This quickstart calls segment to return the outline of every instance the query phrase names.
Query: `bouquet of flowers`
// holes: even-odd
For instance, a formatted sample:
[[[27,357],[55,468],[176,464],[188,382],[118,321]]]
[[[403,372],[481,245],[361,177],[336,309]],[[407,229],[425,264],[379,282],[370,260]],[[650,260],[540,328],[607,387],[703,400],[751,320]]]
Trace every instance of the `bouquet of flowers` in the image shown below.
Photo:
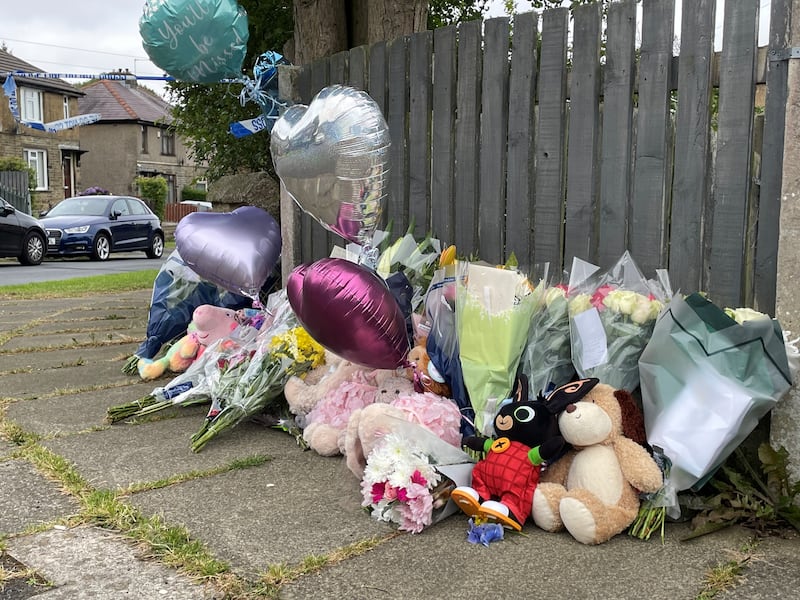
[[[544,300],[540,310],[536,311],[531,320],[527,344],[521,358],[522,371],[528,377],[531,394],[546,394],[552,389],[570,381],[575,373],[571,352],[570,325],[567,296],[567,287],[563,285],[551,285],[543,290]]]
[[[527,277],[515,270],[459,261],[457,266],[456,289],[456,321],[460,358],[464,381],[475,415],[475,429],[483,435],[491,435],[493,431],[492,423],[499,403],[510,395],[521,356],[527,341],[531,318],[543,301],[542,286],[534,288]]]
[[[109,408],[107,412],[107,420],[112,423],[129,418],[140,417],[157,412],[172,406],[188,406],[207,403],[223,392],[224,386],[235,383],[235,367],[241,368],[243,361],[249,361],[262,336],[269,338],[295,324],[296,318],[289,304],[285,290],[280,290],[268,296],[264,311],[256,311],[243,321],[226,337],[211,344],[198,359],[193,362],[186,371],[177,375],[165,386],[155,388],[150,394],[131,402]],[[223,378],[223,371],[228,371]]]
[[[639,386],[639,359],[652,334],[656,319],[667,301],[670,293],[665,273],[660,271],[661,283],[646,280],[639,270],[630,254],[626,251],[614,267],[607,272],[599,275],[595,273],[582,281],[575,282],[571,276],[569,310],[572,353],[573,364],[580,378],[595,377],[615,388],[633,391]],[[573,275],[585,271],[585,267],[574,268]]]
[[[263,343],[244,360],[234,365],[231,374],[220,378],[220,384],[214,394],[215,403],[199,431],[192,436],[192,451],[199,452],[213,438],[247,418],[264,411],[272,401],[281,395],[286,382],[292,376],[302,376],[311,369],[324,363],[324,349],[301,327],[295,327],[271,338],[268,343]]]
[[[362,506],[367,507],[376,520],[396,524],[400,530],[418,533],[456,511],[455,504],[450,501],[450,492],[458,485],[468,483],[473,464],[464,452],[442,440],[425,427],[398,418],[390,431],[378,443],[369,454],[361,485],[363,499]]]
[[[675,296],[659,318],[651,338],[639,361],[643,410],[648,443],[667,460],[669,467],[659,505],[670,517],[677,518],[680,514],[677,498],[678,491],[701,488],[716,470],[756,427],[760,419],[772,409],[792,385],[792,374],[782,329],[777,321],[754,311],[721,309],[697,293],[685,297]]]

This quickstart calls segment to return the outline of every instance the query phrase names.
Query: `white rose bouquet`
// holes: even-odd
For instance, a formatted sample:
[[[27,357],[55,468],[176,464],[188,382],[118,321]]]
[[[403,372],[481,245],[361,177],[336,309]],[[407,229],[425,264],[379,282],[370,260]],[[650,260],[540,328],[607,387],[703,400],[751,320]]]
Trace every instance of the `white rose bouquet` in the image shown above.
[[[656,319],[669,297],[669,290],[645,279],[634,262],[627,250],[615,266],[606,273],[599,276],[594,276],[570,289],[569,313],[573,364],[580,377],[595,377],[616,388],[634,391],[639,385],[638,361],[652,334]]]

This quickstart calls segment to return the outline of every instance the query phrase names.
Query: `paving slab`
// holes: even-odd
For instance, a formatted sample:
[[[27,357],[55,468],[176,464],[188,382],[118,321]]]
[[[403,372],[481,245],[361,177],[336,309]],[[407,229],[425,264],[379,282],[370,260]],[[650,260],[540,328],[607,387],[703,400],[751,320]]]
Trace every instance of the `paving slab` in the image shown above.
[[[0,353],[0,372],[7,372],[24,370],[31,372],[59,368],[69,365],[74,365],[78,362],[88,363],[103,362],[118,362],[120,370],[129,357],[133,355],[138,347],[138,343],[109,346],[42,350],[30,353]]]
[[[109,425],[106,420],[107,409],[134,401],[152,392],[155,383],[133,380],[131,385],[87,392],[28,400],[22,400],[9,404],[6,410],[6,418],[15,423],[25,431],[42,436],[72,434],[94,427]],[[197,406],[184,408],[178,407],[166,409],[158,414],[162,416],[175,416],[182,412],[184,416],[192,415],[199,423],[207,412],[208,407]],[[126,425],[118,424],[113,427],[122,427]]]
[[[129,486],[135,483],[158,481],[171,476],[199,470],[208,470],[229,464],[235,460],[257,455],[274,456],[286,450],[286,443],[295,444],[293,438],[282,432],[274,431],[250,422],[244,422],[213,440],[199,454],[191,451],[191,436],[201,427],[204,416],[195,415],[138,424],[118,424],[103,430],[43,441],[42,445],[72,462],[81,474],[95,487],[109,489]]]
[[[109,387],[130,385],[136,382],[135,378],[121,372],[124,361],[116,346],[111,345],[106,347],[109,354],[120,355],[120,361],[100,361],[78,365],[70,365],[33,374],[23,372],[6,374],[2,377],[2,394],[8,397],[20,399],[35,398],[45,395],[49,395],[60,390],[73,390],[86,389],[96,385],[101,385]],[[80,358],[81,349],[75,349],[75,359]]]
[[[147,325],[147,319],[139,317],[104,319],[90,317],[82,319],[66,319],[60,318],[36,324],[31,332],[37,336],[78,332],[96,333],[98,332],[105,333],[110,331],[123,332],[135,330],[138,337]]]
[[[66,515],[78,513],[79,508],[77,501],[62,492],[59,486],[38,473],[29,462],[19,459],[0,462],[0,530],[0,536],[22,532],[28,527],[52,521]]]
[[[111,345],[124,343],[141,342],[144,337],[141,330],[124,330],[120,332],[111,330],[107,331],[99,331],[60,333],[44,335],[30,334],[23,336],[15,336],[0,345],[0,351],[22,351],[35,352],[43,349],[103,345]]]
[[[376,536],[385,536],[393,532],[388,525],[371,519],[360,506],[359,482],[347,469],[341,457],[324,458],[312,452],[304,452],[290,439],[281,439],[283,450],[274,454],[273,460],[260,466],[185,482],[180,485],[134,494],[130,502],[144,512],[162,515],[169,522],[183,524],[217,556],[248,576],[266,572],[270,564],[299,564],[306,556],[327,554],[339,548]],[[285,434],[271,434],[288,438]]]
[[[80,527],[71,529],[54,529],[33,535],[11,539],[8,543],[11,555],[46,578],[55,586],[35,596],[39,600],[82,600],[109,599],[152,600],[158,598],[173,600],[211,600],[216,597],[213,592],[183,575],[154,561],[143,560],[130,542],[118,534],[92,527]]]
[[[787,537],[768,537],[759,540],[753,556],[748,562],[741,581],[733,589],[724,591],[716,597],[720,600],[736,600],[744,598],[751,600],[773,600],[777,598],[800,598],[800,536],[795,532],[787,532]],[[735,552],[729,558],[736,560],[737,556]]]
[[[570,598],[600,600],[647,598],[653,600],[692,600],[700,590],[705,570],[717,563],[727,549],[737,547],[748,535],[741,530],[730,530],[698,544],[677,541],[686,530],[681,524],[670,526],[664,546],[657,540],[642,541],[622,534],[600,546],[588,546],[577,542],[566,533],[546,533],[529,524],[521,534],[507,534],[503,541],[484,546],[471,544],[466,540],[467,524],[464,516],[454,515],[419,534],[403,534],[360,556],[354,557],[287,585],[281,591],[281,599],[327,598],[364,599],[379,597],[432,598]]]

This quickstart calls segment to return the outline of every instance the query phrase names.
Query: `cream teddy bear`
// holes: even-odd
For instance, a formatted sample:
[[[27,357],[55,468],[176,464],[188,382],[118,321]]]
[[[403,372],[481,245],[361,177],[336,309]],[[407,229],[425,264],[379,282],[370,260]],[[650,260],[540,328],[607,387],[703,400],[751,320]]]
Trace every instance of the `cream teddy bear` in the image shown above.
[[[562,437],[574,448],[545,470],[535,491],[532,503],[532,518],[540,528],[553,532],[565,527],[575,539],[585,544],[600,544],[626,529],[635,519],[640,508],[639,492],[656,492],[663,484],[662,472],[645,448],[623,434],[623,417],[618,396],[628,393],[600,383],[578,402],[569,405],[559,417],[558,424]]]

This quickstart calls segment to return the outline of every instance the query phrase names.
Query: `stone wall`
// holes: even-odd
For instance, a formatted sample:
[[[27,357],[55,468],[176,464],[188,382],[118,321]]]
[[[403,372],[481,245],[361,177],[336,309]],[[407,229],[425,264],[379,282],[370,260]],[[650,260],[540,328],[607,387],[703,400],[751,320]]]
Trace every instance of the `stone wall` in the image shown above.
[[[240,174],[221,177],[209,186],[207,200],[212,203],[214,212],[229,212],[241,206],[251,205],[263,208],[280,223],[280,191],[278,182],[265,172],[247,174]]]

